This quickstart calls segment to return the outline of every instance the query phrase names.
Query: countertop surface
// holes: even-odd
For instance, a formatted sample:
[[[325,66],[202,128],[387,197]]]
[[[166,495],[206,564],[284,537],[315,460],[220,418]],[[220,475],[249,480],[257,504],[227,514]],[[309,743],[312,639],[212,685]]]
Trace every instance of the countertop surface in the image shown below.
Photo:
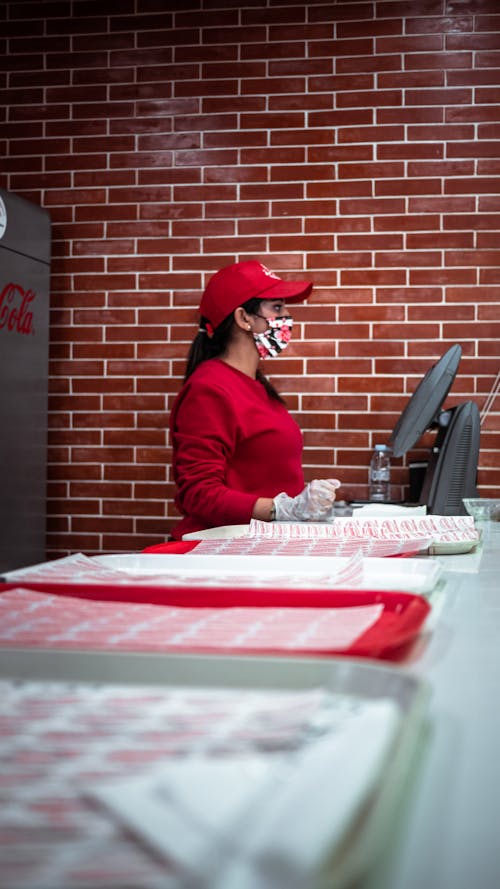
[[[416,642],[402,668],[426,679],[430,687],[429,727],[414,780],[407,796],[399,827],[380,863],[362,883],[363,889],[462,889],[497,889],[500,884],[500,837],[498,823],[500,796],[500,523],[488,523],[483,526],[482,544],[477,552],[460,556],[437,556],[445,569],[445,587],[435,603],[436,613],[429,627]]]

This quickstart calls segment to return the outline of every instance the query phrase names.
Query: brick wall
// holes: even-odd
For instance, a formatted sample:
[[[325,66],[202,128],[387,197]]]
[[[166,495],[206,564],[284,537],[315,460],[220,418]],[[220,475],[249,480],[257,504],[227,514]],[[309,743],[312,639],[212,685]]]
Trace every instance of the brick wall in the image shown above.
[[[481,409],[500,366],[500,8],[497,0],[364,0],[314,3],[143,0],[64,2],[8,0],[0,6],[1,185],[46,207],[53,220],[50,389],[49,518],[48,554],[132,550],[163,540],[175,519],[166,416],[182,376],[187,348],[196,328],[196,306],[205,281],[219,266],[256,256],[281,275],[312,277],[316,286],[309,304],[296,309],[297,335],[286,353],[267,367],[304,431],[306,477],[339,476],[345,498],[366,496],[367,468],[373,443],[386,440],[403,406],[428,367],[454,342],[462,344],[463,356],[448,406],[473,398]],[[483,425],[479,480],[482,495],[500,494],[500,398]],[[408,458],[426,455],[418,449],[394,463],[394,496],[405,494]]]

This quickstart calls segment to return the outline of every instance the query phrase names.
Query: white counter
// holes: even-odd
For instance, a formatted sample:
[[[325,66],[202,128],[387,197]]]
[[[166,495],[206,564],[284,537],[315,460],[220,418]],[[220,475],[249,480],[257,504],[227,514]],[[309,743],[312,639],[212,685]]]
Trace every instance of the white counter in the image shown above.
[[[398,836],[394,836],[379,865],[361,885],[364,889],[499,889],[500,879],[500,524],[489,523],[479,554],[439,558],[446,567],[446,585],[431,632],[423,635],[402,667],[427,680],[431,689],[429,708],[430,725],[421,760],[401,814]]]

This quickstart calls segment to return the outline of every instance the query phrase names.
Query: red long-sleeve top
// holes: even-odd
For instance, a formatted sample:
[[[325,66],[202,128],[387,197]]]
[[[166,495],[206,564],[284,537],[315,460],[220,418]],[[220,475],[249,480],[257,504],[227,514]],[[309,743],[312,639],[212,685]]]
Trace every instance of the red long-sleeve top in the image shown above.
[[[300,429],[283,404],[270,397],[261,383],[218,359],[211,359],[200,364],[186,382],[175,400],[170,419],[171,440],[173,445],[173,472],[177,488],[176,505],[184,517],[173,531],[174,538],[180,539],[183,534],[209,527],[249,523],[256,499],[260,497],[272,498],[283,491],[295,497],[305,486],[302,465],[302,435]]]

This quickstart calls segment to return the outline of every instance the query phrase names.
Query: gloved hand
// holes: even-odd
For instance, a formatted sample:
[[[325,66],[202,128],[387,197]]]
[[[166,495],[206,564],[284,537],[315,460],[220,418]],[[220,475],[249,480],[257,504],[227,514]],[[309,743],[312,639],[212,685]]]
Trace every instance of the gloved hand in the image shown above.
[[[276,521],[290,522],[311,521],[323,522],[331,517],[332,508],[337,489],[341,483],[335,479],[323,479],[310,481],[300,494],[292,498],[283,492],[277,495],[274,499],[276,511]]]

